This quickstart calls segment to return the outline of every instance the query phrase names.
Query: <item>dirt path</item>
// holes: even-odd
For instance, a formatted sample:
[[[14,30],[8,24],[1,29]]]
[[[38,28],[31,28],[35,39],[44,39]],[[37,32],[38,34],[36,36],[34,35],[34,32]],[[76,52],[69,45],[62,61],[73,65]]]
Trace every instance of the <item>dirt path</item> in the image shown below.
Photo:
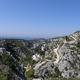
[[[54,64],[57,64],[60,60],[62,56],[62,53],[60,51],[61,48],[67,43],[71,44],[75,42],[77,40],[74,36],[70,36],[75,40],[69,41],[64,41],[63,45],[62,46],[58,45],[59,46],[55,49],[54,50],[55,53],[57,57],[55,61],[54,60]]]

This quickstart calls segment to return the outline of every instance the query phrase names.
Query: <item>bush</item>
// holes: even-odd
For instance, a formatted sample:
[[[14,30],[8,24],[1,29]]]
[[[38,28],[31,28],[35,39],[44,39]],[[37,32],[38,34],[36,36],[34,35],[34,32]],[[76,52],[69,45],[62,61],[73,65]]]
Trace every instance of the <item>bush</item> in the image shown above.
[[[29,78],[33,78],[34,76],[34,71],[35,70],[31,69],[30,70],[26,72],[26,76]]]

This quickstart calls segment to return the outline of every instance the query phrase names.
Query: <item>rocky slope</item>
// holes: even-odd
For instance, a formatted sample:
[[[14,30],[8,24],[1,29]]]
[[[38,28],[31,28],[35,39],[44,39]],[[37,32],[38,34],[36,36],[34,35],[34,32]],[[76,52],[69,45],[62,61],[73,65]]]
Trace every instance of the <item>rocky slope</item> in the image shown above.
[[[0,80],[53,80],[55,78],[67,78],[65,79],[74,78],[80,78],[80,31],[78,31],[68,36],[54,38],[48,39],[30,40],[22,40],[4,39],[0,40],[0,76]]]

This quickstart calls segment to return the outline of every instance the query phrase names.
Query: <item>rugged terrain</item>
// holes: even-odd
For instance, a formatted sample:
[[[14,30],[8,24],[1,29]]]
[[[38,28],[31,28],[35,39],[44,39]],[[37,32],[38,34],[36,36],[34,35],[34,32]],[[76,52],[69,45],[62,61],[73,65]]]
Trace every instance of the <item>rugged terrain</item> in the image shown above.
[[[76,79],[80,80],[80,31],[78,31],[74,33],[67,36],[60,37],[47,39],[30,40],[8,39],[1,39],[0,42],[0,80],[67,80],[69,79],[78,80]]]

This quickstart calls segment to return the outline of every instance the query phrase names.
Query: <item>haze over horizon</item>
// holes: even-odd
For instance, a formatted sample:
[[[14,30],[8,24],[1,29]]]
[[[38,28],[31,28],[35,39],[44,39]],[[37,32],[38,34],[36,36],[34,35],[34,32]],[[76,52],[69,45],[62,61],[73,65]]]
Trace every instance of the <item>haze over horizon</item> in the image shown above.
[[[25,37],[36,38],[51,37],[67,35],[72,33],[78,30],[80,30],[80,0],[0,0],[0,37],[20,37],[27,38]]]

